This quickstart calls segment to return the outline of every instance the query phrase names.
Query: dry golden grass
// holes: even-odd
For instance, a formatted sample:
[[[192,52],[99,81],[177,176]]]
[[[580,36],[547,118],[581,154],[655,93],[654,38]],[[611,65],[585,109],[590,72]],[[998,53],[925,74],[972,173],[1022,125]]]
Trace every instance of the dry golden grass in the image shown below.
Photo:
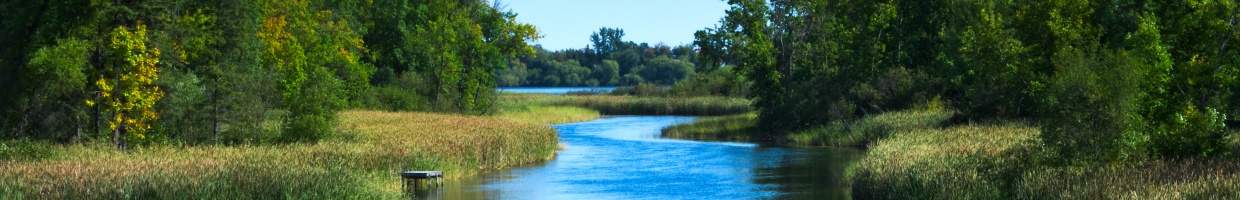
[[[396,173],[406,169],[441,170],[451,179],[486,171],[547,160],[553,156],[557,141],[556,133],[547,125],[499,118],[420,113],[402,113],[367,111],[347,111],[340,114],[341,123],[340,134],[315,144],[256,145],[250,146],[151,146],[122,151],[103,144],[54,146],[54,156],[33,160],[2,160],[0,166],[0,198],[71,199],[115,198],[132,199],[165,198],[284,199],[319,198],[350,199],[399,198],[399,181]]]

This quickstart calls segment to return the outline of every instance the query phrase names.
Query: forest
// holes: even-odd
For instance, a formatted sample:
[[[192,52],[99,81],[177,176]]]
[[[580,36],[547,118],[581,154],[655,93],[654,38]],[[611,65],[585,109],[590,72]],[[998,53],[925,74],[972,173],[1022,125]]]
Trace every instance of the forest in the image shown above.
[[[796,1],[728,0],[732,7],[718,25],[699,32],[698,44],[720,44],[699,46],[701,59],[723,60],[753,81],[751,90],[759,115],[759,126],[771,137],[836,121],[845,121],[879,113],[907,109],[932,101],[943,102],[960,112],[952,121],[979,122],[1002,120],[1030,121],[1042,127],[1041,139],[1065,160],[1112,161],[1158,158],[1213,157],[1227,154],[1228,129],[1240,125],[1240,50],[1235,44],[1240,37],[1237,25],[1240,14],[1235,1],[1112,1],[1108,0],[984,1]]]
[[[313,141],[334,130],[337,112],[350,107],[404,111],[432,111],[477,114],[493,113],[496,97],[494,72],[508,68],[509,62],[536,52],[527,42],[538,37],[532,25],[514,22],[516,14],[496,7],[489,1],[328,1],[308,0],[286,1],[215,0],[106,1],[84,0],[49,1],[16,1],[0,2],[0,12],[5,13],[0,30],[0,72],[0,113],[0,129],[4,137],[71,141],[109,138],[116,144],[177,141],[191,143],[241,143],[275,141]]]
[[[502,70],[497,74],[501,86],[611,86],[624,85],[629,86],[645,83],[664,85],[670,85],[694,75],[699,64],[694,47],[690,45],[672,47],[662,44],[651,45],[646,43],[638,43],[624,40],[624,30],[617,28],[609,28],[603,27],[590,36],[591,45],[584,48],[549,51],[539,47],[536,53],[522,58],[509,68]]]

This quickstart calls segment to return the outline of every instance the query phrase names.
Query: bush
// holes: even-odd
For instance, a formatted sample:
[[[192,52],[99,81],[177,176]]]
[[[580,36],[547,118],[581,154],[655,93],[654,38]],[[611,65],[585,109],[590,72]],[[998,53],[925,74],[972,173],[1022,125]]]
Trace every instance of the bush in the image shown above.
[[[1140,126],[1144,124],[1136,107],[1141,97],[1133,70],[1125,69],[1115,60],[1095,60],[1080,50],[1071,49],[1058,52],[1056,58],[1057,71],[1050,83],[1046,113],[1044,119],[1042,139],[1066,160],[1115,160],[1142,156],[1144,146],[1148,139]]]
[[[0,141],[0,161],[28,161],[39,160],[55,156],[57,153],[54,146],[50,143],[25,139],[21,140]]]
[[[717,96],[746,97],[749,93],[748,89],[750,84],[743,76],[731,71],[733,68],[725,68],[720,70],[715,70],[708,73],[697,73],[684,80],[678,82],[670,88],[671,93],[676,96]]]
[[[368,108],[395,111],[411,111],[428,110],[430,102],[419,92],[427,90],[426,85],[429,85],[419,76],[415,73],[407,72],[400,76],[400,78],[388,85],[374,87],[373,94],[375,99],[374,105],[367,105]]]
[[[342,90],[340,81],[321,69],[316,69],[311,73],[311,81],[306,81],[303,86],[293,95],[287,96],[286,105],[289,109],[289,114],[284,120],[284,128],[279,139],[286,142],[313,142],[325,137],[335,131],[336,119],[336,112],[344,107],[344,101],[339,94]]]
[[[1175,113],[1174,119],[1169,123],[1163,123],[1152,136],[1154,150],[1164,155],[1179,157],[1210,157],[1227,153],[1230,147],[1227,140],[1227,132],[1225,123],[1227,116],[1213,109],[1198,109],[1194,106],[1186,105],[1180,111]]]

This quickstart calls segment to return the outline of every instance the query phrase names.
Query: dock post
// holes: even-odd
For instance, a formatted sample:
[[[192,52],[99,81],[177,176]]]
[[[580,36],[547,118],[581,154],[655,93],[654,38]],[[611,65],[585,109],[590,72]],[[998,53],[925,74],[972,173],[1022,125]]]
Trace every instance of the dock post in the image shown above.
[[[406,171],[399,173],[403,180],[402,181],[403,188],[412,196],[416,198],[419,192],[422,192],[431,187],[438,186],[443,183],[441,179],[443,175],[441,171]]]

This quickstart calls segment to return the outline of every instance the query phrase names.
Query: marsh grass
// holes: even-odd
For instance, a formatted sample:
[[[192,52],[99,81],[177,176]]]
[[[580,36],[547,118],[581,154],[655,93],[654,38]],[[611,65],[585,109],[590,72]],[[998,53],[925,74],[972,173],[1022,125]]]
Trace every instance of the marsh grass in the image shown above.
[[[498,117],[511,120],[531,123],[544,124],[553,124],[586,121],[601,117],[598,111],[585,108],[569,106],[561,106],[549,105],[551,102],[541,101],[536,97],[508,94],[503,94],[500,102],[498,106]]]
[[[893,134],[909,130],[935,128],[939,126],[953,116],[955,112],[937,108],[920,108],[909,110],[882,113],[850,121],[838,121],[817,127],[791,133],[787,136],[791,143],[800,145],[819,146],[854,147],[864,147],[875,141],[879,140]]]
[[[757,113],[742,114],[722,116],[704,117],[696,119],[693,123],[677,125],[662,129],[662,137],[672,138],[702,140],[725,141],[752,141],[753,135],[758,134],[756,126]]]
[[[42,157],[0,160],[0,189],[4,198],[67,199],[157,199],[189,197],[211,199],[380,199],[401,198],[399,178],[394,174],[406,169],[443,170],[450,180],[486,171],[543,161],[553,157],[558,137],[549,126],[528,121],[517,121],[496,117],[481,117],[420,113],[402,113],[367,111],[347,111],[339,114],[342,126],[339,135],[314,144],[307,143],[231,146],[186,146],[156,145],[121,151],[103,143],[68,145],[41,144],[54,152]]]
[[[751,111],[750,101],[742,98],[722,97],[655,97],[600,95],[567,95],[561,96],[526,94],[506,94],[501,97],[503,101],[522,102],[543,105],[568,106],[585,108],[596,110],[605,115],[684,115],[713,116],[737,114],[742,114]]]
[[[944,129],[923,129],[907,130],[878,141],[869,150],[866,157],[861,160],[852,175],[854,197],[867,199],[1002,199],[1002,184],[988,178],[991,174],[999,171],[988,167],[1006,162],[1014,147],[1029,143],[1037,138],[1038,129],[1022,125],[963,125]]]
[[[1000,123],[985,125],[969,124],[942,128],[925,128],[906,130],[877,141],[851,174],[854,197],[862,199],[1231,199],[1240,198],[1240,163],[1230,159],[1194,159],[1178,160],[1156,159],[1127,163],[1079,163],[1075,165],[1063,165],[1040,162],[1039,159],[1051,157],[1042,148],[1038,128],[1019,123]]]

